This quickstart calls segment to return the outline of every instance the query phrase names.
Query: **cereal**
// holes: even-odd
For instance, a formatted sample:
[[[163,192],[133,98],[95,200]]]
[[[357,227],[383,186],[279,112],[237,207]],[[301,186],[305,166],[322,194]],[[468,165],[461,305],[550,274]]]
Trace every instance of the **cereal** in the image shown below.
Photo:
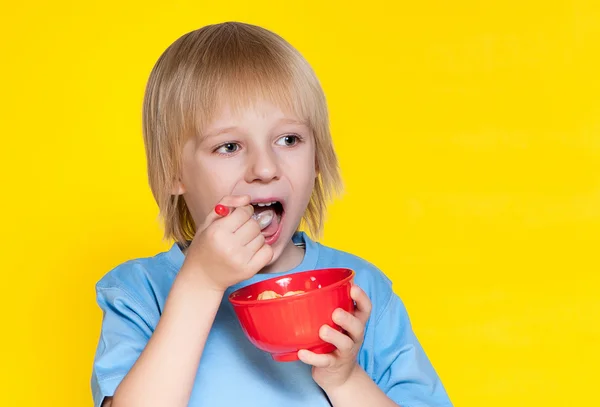
[[[300,294],[304,293],[304,291],[299,290],[297,291],[290,291],[286,293],[283,295],[284,297],[289,296]]]
[[[276,293],[276,292],[269,290],[268,290],[259,294],[257,298],[259,300],[265,300],[277,298],[281,297],[281,295]]]
[[[257,297],[258,300],[265,300],[284,297],[291,296],[304,293],[305,292],[301,290],[295,291],[290,291],[284,294],[283,296],[271,290],[267,290],[265,291],[260,293]]]

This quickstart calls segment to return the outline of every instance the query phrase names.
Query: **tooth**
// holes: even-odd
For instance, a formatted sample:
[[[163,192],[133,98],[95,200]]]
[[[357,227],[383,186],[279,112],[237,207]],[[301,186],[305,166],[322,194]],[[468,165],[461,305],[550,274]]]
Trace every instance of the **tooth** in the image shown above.
[[[256,203],[252,204],[255,206],[264,207],[266,206],[267,207],[275,204],[279,202],[277,201],[273,201],[271,202],[264,202]]]

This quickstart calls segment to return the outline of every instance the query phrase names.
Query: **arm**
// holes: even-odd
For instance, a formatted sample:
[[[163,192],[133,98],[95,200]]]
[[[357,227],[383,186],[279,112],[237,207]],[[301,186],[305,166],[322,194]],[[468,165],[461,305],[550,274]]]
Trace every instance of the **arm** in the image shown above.
[[[207,339],[226,288],[255,274],[270,262],[273,254],[270,246],[266,245],[258,223],[252,217],[252,206],[248,206],[249,196],[229,198],[228,205],[236,208],[230,215],[221,219],[215,214],[207,216],[206,225],[201,227],[187,251],[185,261],[171,287],[161,316],[157,308],[152,290],[143,288],[144,272],[138,274],[127,268],[98,288],[98,302],[103,312],[103,326],[94,364],[92,383],[95,405],[109,404],[113,407],[187,406],[194,384],[198,367]]]
[[[329,354],[317,354],[304,350],[299,351],[298,356],[304,362],[313,366],[313,378],[326,393],[333,407],[360,407],[368,405],[374,407],[399,407],[372,380],[357,362],[357,354],[363,343],[365,326],[371,314],[372,304],[365,292],[357,286],[353,285],[350,292],[352,298],[356,304],[354,315],[340,309],[334,311],[332,318],[346,333],[342,333],[325,325],[320,330],[321,339],[334,345],[337,349]]]
[[[408,315],[401,301],[391,290],[389,286],[383,285],[372,297],[382,299],[372,304],[364,291],[355,286],[352,287],[351,293],[357,307],[354,315],[341,310],[335,311],[332,317],[334,322],[344,329],[345,334],[324,326],[320,331],[320,335],[323,340],[336,346],[336,350],[330,354],[318,355],[302,349],[298,355],[302,361],[313,366],[313,378],[327,394],[329,399],[334,407],[349,407],[369,405],[375,407],[450,407],[451,403],[437,375],[412,331]],[[373,320],[369,320],[372,308],[374,312]]]
[[[328,396],[333,407],[362,407],[366,406],[375,407],[400,407],[393,401],[380,389],[360,366],[357,366],[350,378],[340,387],[329,392]]]
[[[379,310],[367,327],[363,347],[359,355],[359,362],[369,376],[386,395],[398,405],[405,407],[451,407],[452,404],[440,379],[428,357],[423,349],[412,328],[408,313],[401,299],[389,288],[380,288],[372,293],[373,297],[379,297],[382,301],[376,306]]]
[[[154,406],[187,406],[202,353],[223,294],[224,293],[202,287],[208,286],[201,281],[201,273],[193,270],[193,266],[184,266],[176,278],[166,303],[163,314],[152,337],[134,365],[118,387],[112,400],[108,405],[113,407]]]

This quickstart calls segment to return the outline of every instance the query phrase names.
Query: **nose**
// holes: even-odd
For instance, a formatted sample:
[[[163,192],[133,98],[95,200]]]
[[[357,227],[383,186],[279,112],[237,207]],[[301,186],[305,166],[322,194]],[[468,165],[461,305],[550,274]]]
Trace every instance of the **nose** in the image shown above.
[[[256,149],[248,156],[249,160],[245,177],[245,181],[249,183],[254,182],[261,182],[266,183],[279,178],[280,174],[280,170],[277,156],[273,150],[268,148],[263,149]]]

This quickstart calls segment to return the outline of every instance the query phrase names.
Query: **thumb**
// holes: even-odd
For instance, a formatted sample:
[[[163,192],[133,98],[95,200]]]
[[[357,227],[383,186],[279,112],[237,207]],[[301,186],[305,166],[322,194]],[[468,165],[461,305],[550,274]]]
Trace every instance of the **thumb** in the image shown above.
[[[224,197],[219,201],[217,205],[221,205],[228,209],[230,214],[234,210],[239,207],[247,206],[250,202],[251,198],[249,195],[229,195]],[[211,210],[205,219],[200,231],[205,229],[218,219],[224,216],[218,213],[214,210]]]

